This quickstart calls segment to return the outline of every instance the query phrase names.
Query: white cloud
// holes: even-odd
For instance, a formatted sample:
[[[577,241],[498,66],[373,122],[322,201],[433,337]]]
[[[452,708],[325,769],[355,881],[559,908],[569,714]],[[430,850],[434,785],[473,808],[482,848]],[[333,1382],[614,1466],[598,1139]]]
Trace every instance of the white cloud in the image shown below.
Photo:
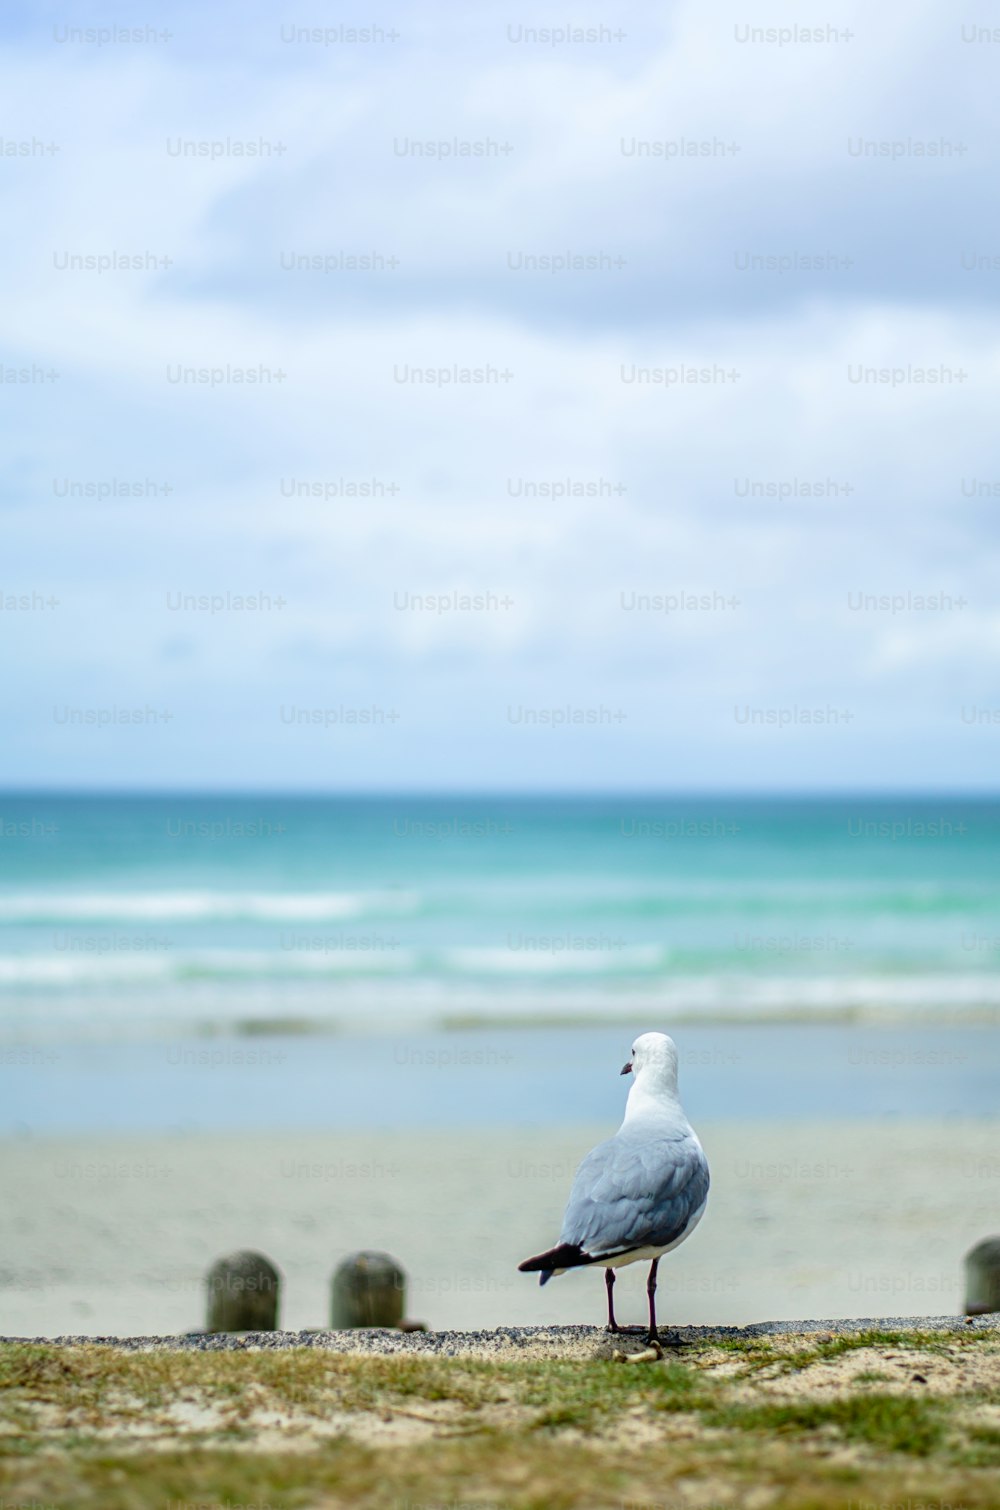
[[[274,21],[251,13],[225,62],[206,46],[134,57],[83,57],[28,36],[1,81],[19,132],[62,140],[64,152],[15,165],[5,193],[8,268],[19,295],[7,314],[3,362],[59,368],[59,383],[3,387],[12,544],[3,591],[56,591],[59,614],[23,616],[14,697],[22,719],[8,753],[8,780],[73,780],[81,747],[44,724],[44,706],[68,695],[173,698],[180,711],[169,739],[144,754],[145,780],[217,778],[237,742],[248,782],[325,779],[322,745],[290,746],[273,713],[282,699],[350,695],[409,701],[405,767],[396,746],[347,741],[335,772],[347,784],[629,783],[820,784],[898,780],[903,730],[909,779],[925,785],[984,781],[987,755],[953,738],[949,698],[986,695],[996,657],[994,508],[961,495],[962,477],[991,478],[1000,323],[993,309],[956,296],[951,263],[935,282],[920,260],[958,186],[984,182],[973,152],[937,165],[851,161],[844,134],[976,137],[985,81],[938,7],[895,9],[876,31],[859,8],[836,18],[858,34],[840,53],[740,47],[727,15],[674,9],[667,40],[578,59],[503,44],[505,17],[484,37],[433,30],[374,59],[282,50]],[[563,749],[512,728],[503,711],[510,700],[629,703],[629,719]],[[848,252],[861,243],[855,274],[787,284],[732,272],[733,247]],[[848,729],[740,736],[733,704],[834,701],[855,713]],[[626,249],[624,270],[546,278],[506,271],[507,251]],[[516,151],[480,166],[394,157],[393,136],[516,139]],[[383,250],[400,258],[399,276],[283,273],[279,251]],[[740,155],[667,164],[623,158],[621,135],[740,140]],[[881,618],[845,607],[852,592],[964,592],[962,613]],[[173,160],[164,144],[176,136],[287,141],[289,152],[266,162]],[[283,593],[281,611],[228,617],[167,612],[167,592]],[[146,252],[171,256],[170,269],[97,274],[55,270],[52,253]],[[400,612],[394,593],[509,593],[513,605],[484,614]],[[169,481],[170,494],[105,502],[57,497],[54,482],[112,479]],[[282,497],[280,481],[375,480],[398,492],[320,502]],[[168,367],[258,367],[287,376],[255,387],[167,382]],[[659,614],[622,608],[630,592],[739,598],[739,605]],[[923,283],[903,295],[872,260],[872,223],[883,205],[887,261],[908,254]],[[401,368],[493,368],[493,382],[443,387],[396,381]],[[714,381],[659,384],[622,381],[632,367],[713,369]],[[851,382],[852,368],[950,371],[951,381]],[[103,768],[108,781],[132,779],[129,747],[119,739]],[[598,497],[530,496],[565,480],[598,488]],[[924,85],[933,74],[940,88],[930,115]]]

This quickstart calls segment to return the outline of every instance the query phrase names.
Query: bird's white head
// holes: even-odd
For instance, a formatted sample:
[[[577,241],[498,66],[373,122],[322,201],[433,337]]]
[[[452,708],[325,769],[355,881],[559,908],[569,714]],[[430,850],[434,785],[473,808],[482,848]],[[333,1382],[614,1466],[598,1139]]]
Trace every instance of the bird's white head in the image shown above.
[[[658,1032],[648,1032],[637,1037],[632,1046],[630,1058],[623,1067],[621,1073],[634,1075],[634,1088],[642,1085],[643,1089],[653,1093],[676,1095],[678,1080],[678,1056],[676,1045],[668,1035]]]

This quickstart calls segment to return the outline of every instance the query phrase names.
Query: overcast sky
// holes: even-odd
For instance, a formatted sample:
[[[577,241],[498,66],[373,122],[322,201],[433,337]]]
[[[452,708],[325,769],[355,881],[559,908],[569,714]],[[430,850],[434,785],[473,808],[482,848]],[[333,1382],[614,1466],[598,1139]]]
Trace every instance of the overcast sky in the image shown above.
[[[999,740],[1000,222],[997,206],[1000,42],[991,8],[891,0],[881,6],[503,5],[386,4],[370,10],[248,3],[46,6],[6,5],[0,94],[2,559],[0,633],[7,669],[0,779],[7,786],[374,788],[980,788],[996,785]],[[570,25],[592,34],[565,42],[530,33]],[[110,40],[86,29],[118,24],[140,35]]]

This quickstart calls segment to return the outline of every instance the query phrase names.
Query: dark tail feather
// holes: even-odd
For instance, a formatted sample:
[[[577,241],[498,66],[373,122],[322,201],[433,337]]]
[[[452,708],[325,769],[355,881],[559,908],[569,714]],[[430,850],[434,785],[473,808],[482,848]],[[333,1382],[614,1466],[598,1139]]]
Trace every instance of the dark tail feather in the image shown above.
[[[533,1272],[540,1271],[540,1285],[546,1284],[556,1269],[566,1269],[590,1264],[593,1260],[581,1250],[579,1246],[571,1244],[561,1244],[541,1254],[527,1259],[518,1265],[519,1272]]]

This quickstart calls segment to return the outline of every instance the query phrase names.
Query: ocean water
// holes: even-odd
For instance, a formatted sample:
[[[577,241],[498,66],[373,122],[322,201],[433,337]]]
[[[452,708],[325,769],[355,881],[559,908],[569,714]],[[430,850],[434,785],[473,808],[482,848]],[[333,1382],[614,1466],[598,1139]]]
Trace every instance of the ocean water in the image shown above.
[[[620,1026],[502,1027],[367,1034],[356,1033],[167,1039],[83,1040],[0,1051],[0,1138],[31,1138],[89,1134],[164,1134],[187,1139],[215,1133],[406,1131],[418,1139],[421,1130],[582,1126],[610,1131],[619,1123],[630,1084],[618,1072],[636,1029],[657,1025],[675,1028],[683,1103],[694,1124],[782,1122],[794,1123],[996,1118],[1000,1109],[1000,1034],[994,1026],[865,1025],[843,1022],[681,1024],[641,1018]]]
[[[0,1044],[148,1041],[276,1031],[400,1034],[501,1023],[524,1027],[576,1022],[664,1025],[768,1019],[991,1020],[1000,1006],[1000,802],[990,799],[551,798],[72,796],[19,795],[0,798]]]

